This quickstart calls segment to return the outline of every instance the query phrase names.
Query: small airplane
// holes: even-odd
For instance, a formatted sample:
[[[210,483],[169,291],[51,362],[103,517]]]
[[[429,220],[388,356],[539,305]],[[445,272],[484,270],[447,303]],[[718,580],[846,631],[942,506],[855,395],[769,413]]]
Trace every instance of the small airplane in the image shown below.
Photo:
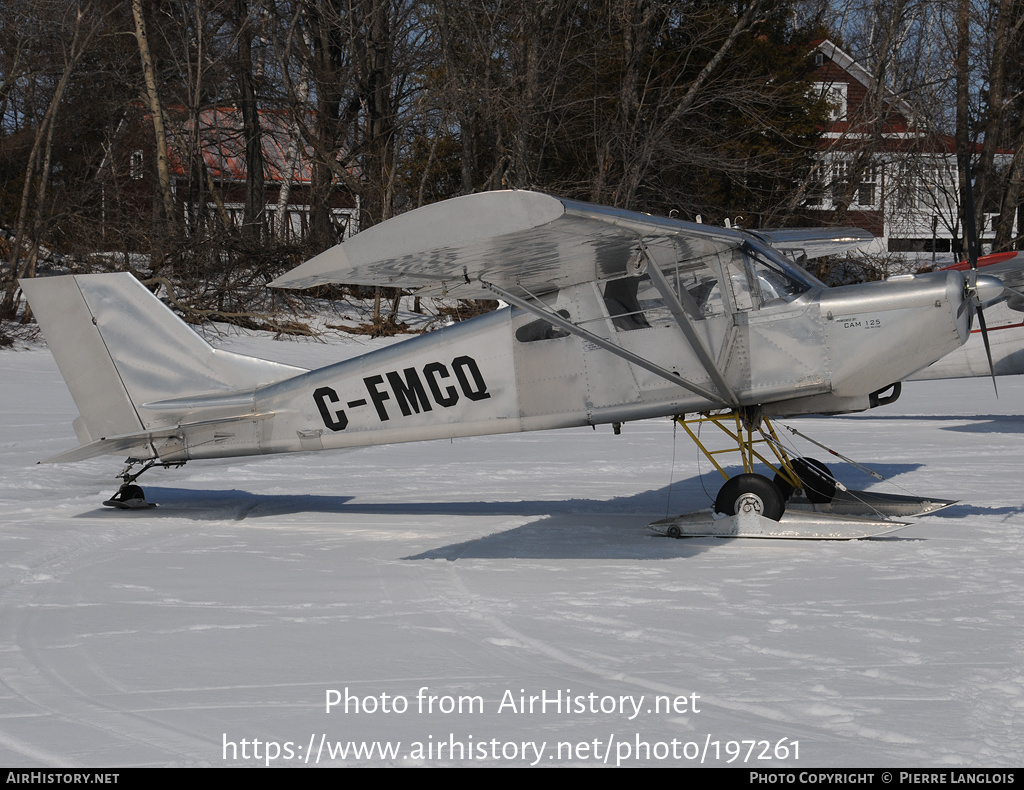
[[[604,424],[667,416],[698,415],[723,427],[743,461],[744,473],[730,476],[701,444],[726,479],[712,515],[660,526],[665,535],[719,534],[795,537],[858,537],[893,523],[885,520],[843,530],[818,518],[861,512],[837,506],[841,490],[821,462],[790,457],[780,448],[768,421],[775,416],[855,412],[887,401],[887,390],[960,347],[969,337],[973,316],[985,306],[1018,296],[996,277],[948,270],[842,287],[827,288],[781,254],[798,248],[811,257],[863,244],[871,235],[856,229],[754,232],[684,222],[523,191],[498,191],[459,197],[415,210],[364,231],[276,279],[270,287],[301,288],[336,283],[397,287],[425,296],[502,299],[510,307],[320,369],[308,370],[213,349],[129,273],[73,275],[21,281],[23,289],[81,414],[73,423],[81,446],[47,460],[72,461],[113,453],[128,455],[119,491],[105,503],[123,508],[150,507],[135,479],[152,466],[177,466],[191,460],[316,450]],[[803,490],[818,521],[795,526],[782,521],[791,494]],[[884,504],[876,498],[866,512],[921,513],[944,505],[935,499]],[[753,473],[755,458],[769,462],[775,478]]]

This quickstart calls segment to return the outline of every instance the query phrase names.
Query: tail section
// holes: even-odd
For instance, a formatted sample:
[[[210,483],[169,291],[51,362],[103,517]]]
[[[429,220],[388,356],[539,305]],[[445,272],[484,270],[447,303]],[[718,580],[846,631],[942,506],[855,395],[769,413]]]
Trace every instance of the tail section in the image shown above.
[[[72,451],[65,460],[122,450],[133,445],[148,444],[155,434],[165,434],[182,420],[182,411],[146,407],[157,402],[192,397],[213,398],[243,392],[302,373],[302,369],[214,349],[129,273],[78,275],[24,280],[20,283],[81,415],[73,425],[82,445],[105,442],[107,447],[83,454]]]

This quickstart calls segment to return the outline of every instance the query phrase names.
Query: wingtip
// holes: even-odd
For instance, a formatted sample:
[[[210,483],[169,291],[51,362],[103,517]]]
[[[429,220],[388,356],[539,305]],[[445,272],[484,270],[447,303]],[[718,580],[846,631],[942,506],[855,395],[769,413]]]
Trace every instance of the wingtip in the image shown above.
[[[343,248],[343,244],[339,244],[317,255],[268,283],[268,288],[283,289],[301,289],[313,287],[339,281],[337,273],[346,269],[349,265],[348,257]]]

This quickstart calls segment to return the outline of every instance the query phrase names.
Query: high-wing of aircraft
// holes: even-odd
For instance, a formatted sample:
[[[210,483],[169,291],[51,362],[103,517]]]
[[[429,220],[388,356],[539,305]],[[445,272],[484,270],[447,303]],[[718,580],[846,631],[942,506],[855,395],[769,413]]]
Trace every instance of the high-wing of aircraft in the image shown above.
[[[820,464],[779,454],[766,424],[771,416],[860,411],[878,402],[885,390],[963,345],[978,307],[1010,295],[997,277],[946,271],[836,288],[826,287],[786,259],[777,249],[850,247],[867,239],[865,232],[848,230],[768,236],[650,216],[524,191],[477,193],[427,206],[370,228],[275,280],[270,286],[287,289],[342,283],[398,287],[421,295],[502,299],[510,307],[311,372],[212,348],[129,274],[74,275],[25,281],[21,284],[81,414],[73,424],[81,446],[48,460],[72,461],[109,453],[127,455],[122,487],[108,503],[127,508],[148,505],[135,479],[153,465],[171,466],[199,459],[315,450],[603,424],[666,416],[697,415],[728,427],[745,472],[726,477],[715,508],[732,525],[701,533],[677,523],[664,528],[670,534],[782,534],[787,495],[803,489],[811,501],[827,505],[837,488]],[[754,459],[771,459],[761,440],[775,455],[774,478],[754,473]]]

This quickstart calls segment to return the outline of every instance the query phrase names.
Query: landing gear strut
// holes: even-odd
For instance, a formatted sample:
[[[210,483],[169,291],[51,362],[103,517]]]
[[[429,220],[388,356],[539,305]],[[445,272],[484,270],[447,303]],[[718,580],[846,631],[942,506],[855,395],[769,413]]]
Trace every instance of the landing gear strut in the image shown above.
[[[780,521],[785,511],[786,502],[795,490],[809,488],[807,481],[811,476],[804,471],[813,468],[819,475],[831,477],[824,465],[811,459],[790,459],[783,449],[769,420],[763,416],[759,408],[735,410],[719,414],[704,414],[689,418],[677,418],[677,422],[684,428],[700,449],[726,480],[715,501],[715,511],[729,516],[738,515],[742,512],[754,512],[773,521]],[[710,450],[700,440],[691,425],[701,426],[705,423],[712,423],[730,437],[732,441],[726,449]],[[730,477],[718,461],[716,455],[736,452],[740,454],[744,473]],[[764,464],[775,473],[774,480],[753,472],[756,462]],[[824,492],[828,487],[822,483],[817,486]],[[832,493],[836,487],[832,480]]]
[[[677,417],[677,421],[726,480],[716,498],[713,513],[705,510],[659,520],[649,525],[656,533],[673,537],[729,537],[831,539],[845,540],[882,535],[907,526],[908,522],[891,520],[892,516],[922,515],[953,505],[954,501],[851,490],[839,483],[825,464],[813,458],[790,457],[783,448],[772,425],[758,407],[713,414]],[[705,423],[712,423],[729,437],[728,448],[711,450],[698,438],[698,431]],[[730,477],[716,457],[722,454],[739,452],[744,472]],[[879,479],[879,475],[789,427],[791,431]],[[755,463],[762,463],[774,472],[774,480],[754,472]]]

